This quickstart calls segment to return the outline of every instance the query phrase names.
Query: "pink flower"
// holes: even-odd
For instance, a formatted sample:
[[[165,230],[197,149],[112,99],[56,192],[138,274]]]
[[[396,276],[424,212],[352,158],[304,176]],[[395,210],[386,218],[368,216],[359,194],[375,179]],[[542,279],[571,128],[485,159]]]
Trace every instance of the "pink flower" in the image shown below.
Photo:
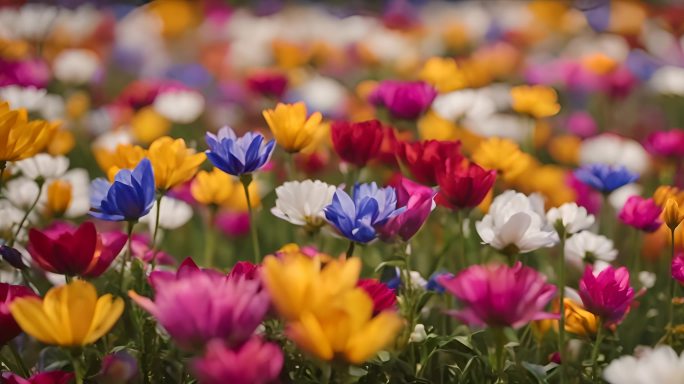
[[[23,87],[29,87],[44,88],[48,85],[50,78],[50,69],[45,61],[39,59],[11,61],[0,59],[0,86],[17,85]]]
[[[378,232],[381,239],[389,242],[394,241],[398,237],[405,241],[407,241],[414,236],[423,225],[434,207],[433,197],[435,193],[432,189],[402,177],[395,188],[395,192],[397,197],[397,208],[404,207],[406,208],[403,212],[391,218],[384,224],[378,228]]]
[[[592,266],[587,266],[583,276],[579,283],[579,294],[586,310],[598,316],[608,325],[619,323],[625,316],[634,297],[634,290],[629,284],[629,271],[624,267],[615,269],[610,265],[596,276],[594,275]]]
[[[428,84],[423,82],[404,82],[392,80],[387,80],[380,83],[369,97],[369,101],[376,106],[384,106],[396,118],[412,120],[417,118],[425,112],[429,108],[437,94],[436,90]]]
[[[0,346],[4,346],[8,342],[21,333],[21,329],[14,319],[9,310],[9,305],[17,298],[27,296],[37,296],[31,288],[21,285],[12,285],[4,283],[0,283]]]
[[[239,348],[231,349],[220,341],[214,340],[209,343],[204,356],[193,361],[192,368],[200,384],[262,384],[270,382],[277,378],[282,368],[284,360],[282,352],[276,344],[267,342],[255,337],[251,339]]]
[[[568,131],[580,137],[585,138],[593,136],[597,132],[598,128],[596,123],[590,114],[586,112],[582,111],[578,111],[571,114],[568,118],[566,123]]]
[[[518,262],[512,267],[500,264],[474,265],[461,272],[455,277],[444,275],[438,277],[437,282],[464,304],[464,308],[450,313],[455,317],[472,326],[508,327],[518,328],[534,320],[557,318],[555,314],[545,312],[544,309],[553,297],[556,291],[556,287],[546,282],[546,277],[533,269],[525,266]]]
[[[659,228],[662,224],[660,217],[662,210],[659,206],[657,206],[652,198],[646,199],[640,196],[636,195],[628,198],[618,216],[623,223],[646,232],[653,232]]]
[[[681,284],[684,285],[684,252],[678,252],[672,261],[671,268],[671,276]]]
[[[644,146],[647,151],[654,156],[671,157],[679,157],[684,156],[684,130],[674,129],[667,131],[656,131],[649,134],[644,141]]]
[[[50,371],[48,372],[42,372],[34,375],[27,379],[10,372],[3,372],[1,378],[2,378],[1,382],[5,384],[66,384],[71,383],[74,376],[72,372],[56,371]]]
[[[376,279],[360,279],[357,284],[357,286],[363,289],[373,300],[373,314],[376,315],[385,310],[395,309],[397,300],[395,291],[391,289],[385,284]]]
[[[573,189],[576,195],[576,199],[575,202],[580,206],[586,208],[588,212],[595,215],[599,213],[601,208],[602,198],[601,194],[580,181],[575,177],[574,173],[570,172],[567,178],[567,185]]]
[[[124,350],[106,355],[102,358],[101,370],[97,377],[97,382],[102,384],[113,383],[128,383],[136,377],[138,370],[137,360]]]
[[[239,278],[243,278],[249,280],[260,280],[259,274],[260,266],[247,261],[238,261],[233,267],[229,273],[227,278],[235,279]]]
[[[246,212],[240,212],[220,211],[216,217],[215,224],[217,228],[230,237],[239,237],[246,236],[250,230],[249,214]]]

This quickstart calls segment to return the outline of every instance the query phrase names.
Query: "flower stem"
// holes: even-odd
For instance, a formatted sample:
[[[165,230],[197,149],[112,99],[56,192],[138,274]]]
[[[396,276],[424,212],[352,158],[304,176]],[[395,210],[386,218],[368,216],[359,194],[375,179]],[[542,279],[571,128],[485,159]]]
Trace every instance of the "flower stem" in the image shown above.
[[[669,281],[669,289],[668,318],[668,322],[666,326],[666,339],[668,345],[672,345],[672,340],[674,324],[674,304],[675,292],[676,288],[675,279],[670,276]],[[671,256],[669,265],[672,265],[675,255],[675,230],[671,228]]]
[[[21,356],[16,349],[12,342],[8,342],[7,345],[18,367],[21,372],[20,373],[23,377],[28,378],[30,374],[30,373],[25,364]]]
[[[244,174],[240,176],[240,180],[243,186],[243,187],[247,202],[250,221],[250,228],[254,257],[255,264],[259,264],[261,260],[261,254],[260,250],[256,222],[254,212],[251,201],[250,196],[249,190],[249,186],[253,179],[252,174]]]
[[[71,350],[69,354],[70,356],[75,378],[75,384],[82,384],[84,383],[83,379],[83,375],[80,360],[81,356],[81,352],[76,352],[78,351]]]
[[[121,267],[119,281],[120,290],[122,294],[125,294],[125,281],[124,277],[125,273],[126,265],[131,260],[132,250],[132,237],[133,229],[136,223],[135,221],[127,221],[127,235],[128,239],[126,251]]]
[[[354,251],[355,247],[355,243],[354,241],[350,241],[348,248],[346,252],[346,257],[348,258],[353,256]]]
[[[157,198],[157,208],[155,220],[155,224],[153,232],[152,243],[152,257],[150,262],[151,264],[151,270],[154,270],[156,263],[156,257],[158,249],[157,240],[160,222],[161,202],[164,195],[164,191],[159,191]]]
[[[0,196],[1,194],[1,190],[3,186],[4,180],[4,173],[6,169],[7,162],[5,161],[0,161]]]
[[[36,197],[32,204],[25,213],[21,220],[8,245],[8,246],[12,247],[20,233],[20,232],[24,225],[28,217],[33,210],[36,206],[41,196],[42,182],[37,182],[38,186],[38,192]]]
[[[566,277],[565,276],[565,248],[566,234],[564,230],[560,235],[560,244],[561,252],[558,267],[558,280],[557,284],[559,292],[559,312],[560,316],[559,320],[558,341],[559,354],[561,359],[560,370],[560,380],[561,384],[564,384],[566,380],[565,373],[565,367],[567,363],[565,359],[565,312],[564,308],[565,284]]]
[[[599,379],[598,371],[598,357],[600,349],[601,344],[603,340],[604,334],[604,327],[602,319],[599,318],[597,328],[596,340],[594,344],[591,356],[592,376],[595,382]]]
[[[497,379],[496,383],[506,383],[506,379],[504,371],[505,365],[505,351],[506,337],[503,328],[497,327],[492,329],[494,333],[496,346],[496,353],[495,357],[496,359],[496,369]]]
[[[213,267],[214,261],[215,251],[216,235],[215,237],[214,223],[215,213],[216,207],[210,205],[209,210],[207,217],[206,226],[204,236],[205,234],[204,244],[205,242],[204,253],[204,259],[206,267],[210,268]]]

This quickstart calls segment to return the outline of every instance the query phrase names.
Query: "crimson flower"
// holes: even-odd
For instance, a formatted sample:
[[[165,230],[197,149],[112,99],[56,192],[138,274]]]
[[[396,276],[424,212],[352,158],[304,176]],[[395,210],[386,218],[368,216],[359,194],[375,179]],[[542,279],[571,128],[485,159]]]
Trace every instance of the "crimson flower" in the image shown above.
[[[383,128],[381,124],[378,120],[371,120],[356,123],[344,121],[337,121],[332,123],[331,128],[331,135],[333,146],[335,151],[340,157],[344,161],[360,167],[365,166],[369,161],[377,156],[383,141]]]
[[[12,285],[4,283],[0,283],[0,346],[4,345],[22,332],[21,330],[8,309],[13,300],[19,297],[30,296],[37,296],[30,288],[22,285]]]
[[[431,185],[437,184],[437,172],[445,163],[449,158],[461,159],[460,149],[461,143],[458,141],[448,141],[426,140],[412,143],[404,142],[398,143],[396,148],[398,157],[401,161],[410,171],[414,179],[422,184]]]
[[[370,296],[373,301],[373,315],[376,315],[385,310],[394,309],[397,301],[395,291],[387,286],[387,285],[376,279],[368,278],[370,279],[361,279],[357,282],[357,286],[361,288]]]
[[[453,210],[474,207],[480,204],[492,187],[496,178],[496,170],[485,170],[477,164],[464,159],[460,161],[456,158],[449,158],[445,163],[437,172],[437,182],[439,186],[439,191],[435,200],[440,205]]]
[[[606,325],[618,324],[625,316],[634,297],[634,290],[629,283],[629,271],[624,267],[615,269],[610,265],[595,277],[592,266],[587,266],[579,283],[579,294],[586,310],[601,318]]]

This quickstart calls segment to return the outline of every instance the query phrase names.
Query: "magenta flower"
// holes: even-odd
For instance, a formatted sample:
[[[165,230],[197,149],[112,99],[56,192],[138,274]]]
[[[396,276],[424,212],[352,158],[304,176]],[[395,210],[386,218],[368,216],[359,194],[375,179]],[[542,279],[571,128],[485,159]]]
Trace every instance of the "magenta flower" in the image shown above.
[[[387,286],[386,284],[376,279],[368,278],[370,279],[360,279],[357,283],[357,287],[361,288],[370,296],[373,301],[373,314],[376,315],[385,310],[395,309],[397,300],[395,291]]]
[[[222,384],[226,383],[237,384],[261,384],[268,383],[277,378],[282,368],[284,359],[282,352],[276,344],[262,341],[260,338],[254,337],[238,348],[231,349],[223,343],[217,340],[211,341],[208,345],[204,356],[194,360],[192,365],[195,375],[199,380],[199,384]]]
[[[648,135],[643,143],[646,150],[651,154],[655,156],[670,157],[679,157],[684,156],[684,130],[675,129],[667,131],[662,130],[653,132]]]
[[[247,340],[264,318],[270,303],[268,293],[262,289],[260,282],[241,278],[232,279],[214,270],[200,270],[192,263],[186,261],[179,269],[178,274],[155,272],[149,277],[155,292],[154,301],[130,291],[129,295],[136,303],[153,315],[179,345],[186,349],[202,348],[210,339],[219,339],[231,345],[239,345]]]
[[[228,278],[234,279],[243,278],[249,280],[260,280],[259,270],[261,265],[254,264],[250,262],[246,261],[238,261],[231,270],[228,274]]]
[[[546,277],[533,269],[518,262],[512,267],[498,264],[474,265],[466,269],[455,276],[442,275],[437,278],[437,282],[464,304],[464,308],[450,314],[471,326],[509,327],[518,328],[534,320],[557,318],[556,314],[545,312],[544,309],[553,297],[556,291],[556,287],[546,282]]]
[[[660,218],[662,210],[654,201],[652,198],[646,199],[640,196],[636,195],[628,198],[618,216],[621,221],[626,224],[633,227],[646,232],[655,232],[663,223]]]
[[[592,266],[587,266],[583,276],[579,283],[579,295],[586,310],[601,318],[606,325],[619,323],[625,316],[634,297],[634,290],[629,284],[629,271],[624,267],[615,269],[610,265],[595,277]]]
[[[396,118],[412,120],[417,118],[425,112],[429,108],[437,94],[436,90],[428,84],[423,82],[405,82],[390,80],[386,80],[381,82],[369,97],[369,101],[376,106],[382,106],[388,109],[391,114]]]
[[[568,118],[566,124],[568,131],[580,137],[585,138],[595,135],[598,130],[597,125],[593,118],[589,113],[582,111],[578,111],[572,113]]]
[[[406,207],[404,211],[397,215],[391,218],[384,224],[377,229],[379,236],[383,241],[391,242],[400,237],[404,242],[413,237],[424,224],[435,205],[433,199],[435,195],[434,190],[403,177],[401,177],[398,182],[394,185],[397,198],[397,208]]]
[[[74,377],[74,374],[70,372],[58,371],[51,371],[47,372],[43,372],[35,374],[27,379],[15,374],[11,372],[4,372],[2,373],[0,382],[7,384],[66,384],[71,383]]]
[[[684,285],[684,252],[678,252],[672,261],[671,268],[671,276],[681,284]]]

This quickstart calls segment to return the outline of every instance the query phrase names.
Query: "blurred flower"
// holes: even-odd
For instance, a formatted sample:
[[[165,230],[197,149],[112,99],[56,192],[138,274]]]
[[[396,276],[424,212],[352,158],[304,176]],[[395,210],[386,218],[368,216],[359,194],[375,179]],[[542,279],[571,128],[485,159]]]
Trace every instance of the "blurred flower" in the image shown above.
[[[496,178],[496,171],[492,170],[485,170],[477,164],[468,161],[464,159],[450,158],[445,161],[443,166],[438,169],[437,174],[437,180],[439,187],[439,191],[435,199],[438,204],[453,210],[472,208],[480,204],[493,186]]]
[[[242,278],[248,280],[256,280],[261,281],[260,272],[261,266],[247,261],[238,261],[231,269],[228,275],[228,279],[237,279]]]
[[[103,170],[110,180],[113,180],[115,174],[121,169],[133,169],[146,155],[146,150],[139,146],[126,143],[117,143],[114,148],[110,150],[96,145],[93,150],[95,159],[102,170]]]
[[[507,254],[527,253],[543,247],[551,247],[558,242],[558,235],[546,221],[541,197],[536,194],[528,196],[511,190],[507,190],[495,198],[488,211],[481,221],[476,222],[476,229],[483,242]]]
[[[72,195],[72,188],[70,183],[60,180],[54,180],[47,186],[47,193],[46,210],[49,215],[58,216],[62,216],[66,211],[71,203]]]
[[[368,278],[370,279],[362,279],[358,280],[357,287],[361,288],[370,296],[373,301],[373,314],[374,316],[385,310],[391,310],[396,308],[397,299],[395,290],[389,288],[387,285],[376,279]]]
[[[401,177],[400,181],[396,184],[395,189],[397,200],[397,208],[405,208],[402,212],[390,218],[383,224],[377,228],[380,237],[383,241],[392,242],[398,237],[405,242],[409,240],[421,229],[435,205],[434,200],[435,193],[432,189],[413,182],[411,180]]]
[[[27,269],[28,267],[24,262],[22,253],[18,250],[5,244],[0,245],[0,255],[4,261],[13,267],[17,269]]]
[[[647,152],[639,142],[610,133],[605,133],[583,140],[580,149],[580,165],[586,165],[603,164],[618,167],[625,167],[630,171],[637,174],[642,174],[649,170],[651,161]]]
[[[684,191],[682,191],[678,188],[673,186],[666,185],[662,185],[655,189],[653,194],[653,198],[655,203],[662,208],[665,208],[668,199],[673,198],[676,203],[684,202]]]
[[[74,375],[72,372],[56,371],[48,371],[37,373],[28,378],[23,378],[22,376],[9,372],[3,372],[1,376],[3,384],[68,384],[72,382]]]
[[[527,169],[531,165],[532,161],[531,157],[526,153],[521,151],[517,144],[510,140],[493,137],[482,142],[477,148],[472,156],[473,161],[486,169],[496,170],[499,176],[509,182],[517,177]]]
[[[92,190],[91,199],[91,215],[99,219],[110,221],[135,221],[150,212],[155,200],[155,191],[154,174],[150,161],[145,157],[133,170],[123,169],[116,174],[114,183],[111,184],[104,179],[100,178],[94,180],[91,185]]]
[[[191,193],[193,198],[199,203],[207,205],[222,205],[232,196],[234,185],[229,175],[218,168],[213,168],[209,172],[202,170],[197,173],[191,184]]]
[[[669,197],[665,203],[663,211],[663,220],[668,227],[672,230],[678,227],[680,223],[684,220],[684,211],[680,208],[678,203],[675,198]]]
[[[109,293],[98,298],[95,287],[90,283],[80,280],[75,280],[66,285],[51,288],[43,300],[35,297],[27,297],[16,299],[10,305],[10,311],[23,331],[40,341],[47,344],[75,347],[93,343],[106,334],[112,328],[123,312],[125,304],[121,298],[115,298]]]
[[[583,183],[602,193],[609,193],[623,186],[638,180],[639,176],[623,166],[613,166],[602,164],[590,164],[575,170],[574,175]]]
[[[25,177],[35,180],[40,179],[44,180],[57,178],[63,175],[69,167],[69,160],[63,156],[51,156],[47,154],[41,153],[21,161],[14,163]]]
[[[575,234],[566,241],[564,253],[567,261],[568,261],[581,268],[583,262],[592,263],[597,260],[608,262],[612,262],[616,259],[618,252],[614,247],[613,241],[604,236],[586,230]]]
[[[636,195],[630,197],[620,211],[618,217],[623,223],[646,232],[655,232],[663,223],[660,218],[662,210],[651,198],[645,199],[640,196]]]
[[[591,137],[597,132],[598,128],[596,123],[590,114],[586,112],[582,111],[578,111],[572,113],[569,117],[566,124],[568,131],[582,138]]]
[[[278,72],[270,71],[261,71],[249,74],[246,80],[247,86],[251,91],[267,97],[273,97],[279,100],[283,95],[287,86],[288,81],[286,76]]]
[[[152,164],[156,184],[157,188],[163,191],[170,189],[191,179],[197,171],[198,168],[206,158],[205,153],[196,153],[193,149],[187,148],[184,139],[176,139],[166,136],[153,141],[147,152],[147,156]]]
[[[677,281],[684,286],[684,253],[678,252],[673,259],[671,263],[671,276]]]
[[[191,218],[193,214],[192,207],[184,201],[166,196],[162,196],[161,201],[161,211],[159,217],[159,227],[168,230],[174,230],[179,228],[186,224]],[[149,213],[141,218],[139,222],[148,223],[151,232],[154,230],[158,207],[157,200],[154,204]]]
[[[615,269],[611,266],[607,267],[596,276],[594,274],[591,266],[587,266],[579,283],[579,294],[586,310],[601,318],[605,325],[611,325],[621,322],[627,312],[634,297],[634,290],[629,284],[629,271],[624,267]]]
[[[470,85],[467,79],[464,75],[455,59],[448,57],[431,57],[424,64],[419,74],[420,79],[435,87],[441,93],[449,92],[468,87]]]
[[[593,215],[589,214],[584,207],[580,207],[575,203],[566,203],[558,207],[554,207],[549,210],[546,215],[548,222],[558,230],[559,226],[568,236],[589,228],[594,223],[595,219]]]
[[[0,102],[0,162],[22,160],[30,157],[43,150],[48,143],[56,127],[42,120],[37,120],[29,121],[25,111],[17,110],[10,110],[8,102]]]
[[[667,65],[660,68],[654,73],[649,82],[650,86],[658,93],[665,95],[684,95],[684,68],[676,66],[671,66]]]
[[[579,158],[579,149],[581,145],[581,140],[579,137],[572,135],[562,135],[551,138],[548,147],[549,153],[552,157],[552,158],[560,163],[567,165],[577,165]]]
[[[655,156],[670,157],[675,158],[684,156],[684,130],[674,129],[667,131],[659,131],[651,132],[646,138],[644,144],[645,149],[651,154]]]
[[[368,243],[377,237],[376,227],[384,224],[388,220],[404,211],[404,209],[396,207],[397,201],[394,187],[378,188],[374,182],[369,184],[355,184],[353,191],[353,199],[343,189],[338,189],[335,193],[331,204],[324,208],[326,219],[344,236],[353,242]]]
[[[598,320],[596,316],[583,308],[581,304],[569,298],[565,298],[564,301],[565,331],[580,336],[588,336],[590,337],[596,334],[598,326]]]
[[[17,208],[26,211],[31,207],[36,200],[43,192],[40,186],[33,180],[23,177],[19,177],[9,181],[5,186],[4,197],[12,203]]]
[[[53,61],[53,73],[56,79],[64,83],[78,85],[84,84],[91,81],[100,67],[100,60],[95,52],[87,49],[68,49],[61,52]]]
[[[365,166],[369,161],[377,156],[383,140],[384,133],[381,123],[377,120],[372,120],[357,123],[345,121],[337,121],[332,123],[331,128],[331,136],[334,150],[342,160],[359,167]]]
[[[21,329],[10,312],[9,307],[14,300],[21,297],[38,297],[31,288],[21,285],[13,285],[4,283],[0,283],[0,345],[4,346],[8,342],[21,333]]]
[[[412,343],[420,343],[424,341],[427,337],[427,334],[425,330],[425,326],[422,324],[416,324],[413,331],[411,333],[409,337],[409,342]]]
[[[160,114],[154,109],[148,106],[137,111],[130,121],[131,131],[132,136],[138,141],[144,143],[149,143],[166,134],[171,130],[171,124],[169,120]]]
[[[206,141],[209,147],[206,153],[208,159],[218,168],[227,173],[235,176],[239,176],[243,174],[249,174],[262,168],[270,158],[276,142],[272,140],[263,145],[264,136],[258,133],[248,132],[239,139],[231,128],[226,126],[222,128],[217,135],[208,132],[206,135]]]
[[[599,213],[602,202],[602,198],[601,194],[579,180],[575,176],[571,171],[566,174],[565,182],[571,189],[571,191],[576,195],[575,200],[578,205],[586,208],[589,213],[596,215]]]
[[[433,185],[437,184],[437,175],[438,171],[449,158],[461,159],[460,148],[460,142],[456,141],[448,141],[426,140],[412,143],[404,142],[398,143],[396,148],[397,156],[403,164],[408,168],[411,173],[412,177],[422,184]]]
[[[376,106],[382,106],[388,109],[391,115],[396,118],[411,120],[416,119],[421,115],[427,111],[437,94],[434,88],[428,84],[423,82],[403,82],[392,80],[385,80],[378,84],[374,90],[369,96],[369,101]]]
[[[268,384],[277,378],[282,368],[284,360],[283,354],[278,344],[262,341],[259,337],[254,337],[241,346],[233,349],[228,348],[221,340],[214,340],[209,343],[203,356],[193,360],[192,368],[200,384],[221,384],[225,383],[238,384]]]
[[[331,203],[336,190],[335,186],[327,184],[318,180],[305,180],[303,181],[289,181],[276,188],[276,198],[275,205],[271,210],[272,214],[295,225],[304,226],[307,231],[315,231],[325,224],[325,217],[324,208]]]
[[[511,88],[512,107],[516,112],[529,115],[535,118],[541,118],[555,115],[560,111],[561,107],[557,101],[557,92],[552,88],[544,86],[533,86],[522,85]]]
[[[235,237],[240,237],[249,234],[251,224],[248,212],[234,212],[223,210],[221,210],[217,215],[215,222],[216,227],[228,236]]]
[[[449,314],[472,326],[509,327],[519,328],[534,320],[553,318],[557,316],[551,313],[544,312],[544,308],[552,299],[556,290],[555,286],[546,282],[546,277],[533,269],[518,262],[512,267],[494,264],[482,265],[472,265],[454,277],[440,276],[437,282],[464,304],[464,308]]]
[[[204,109],[205,105],[204,97],[198,92],[181,89],[175,89],[160,93],[154,100],[153,106],[154,110],[162,116],[175,123],[188,124],[194,121],[200,116]]]
[[[125,384],[130,382],[137,376],[138,370],[138,364],[136,359],[124,350],[105,355],[102,359],[101,369],[97,377],[97,383],[102,384]]]
[[[50,227],[44,230],[30,229],[29,234],[29,241],[27,248],[34,262],[44,271],[71,276],[97,277],[103,274],[126,244],[127,238],[125,234],[116,232],[104,233],[97,233],[93,222],[85,222],[76,227],[66,222],[54,222]]]
[[[278,103],[275,109],[268,109],[263,111],[263,116],[267,123],[275,139],[279,146],[289,153],[296,153],[309,146],[309,144],[316,140],[320,132],[319,126],[323,116],[317,111],[307,118],[307,110],[304,102],[299,102],[294,104],[286,104]]]
[[[663,345],[659,345],[653,349],[649,348],[640,348],[635,352],[636,356],[625,356],[612,360],[605,369],[603,373],[603,377],[608,383],[615,384],[648,384],[652,383],[673,384],[677,384],[684,373],[684,355],[680,356],[677,353],[671,346]]]

